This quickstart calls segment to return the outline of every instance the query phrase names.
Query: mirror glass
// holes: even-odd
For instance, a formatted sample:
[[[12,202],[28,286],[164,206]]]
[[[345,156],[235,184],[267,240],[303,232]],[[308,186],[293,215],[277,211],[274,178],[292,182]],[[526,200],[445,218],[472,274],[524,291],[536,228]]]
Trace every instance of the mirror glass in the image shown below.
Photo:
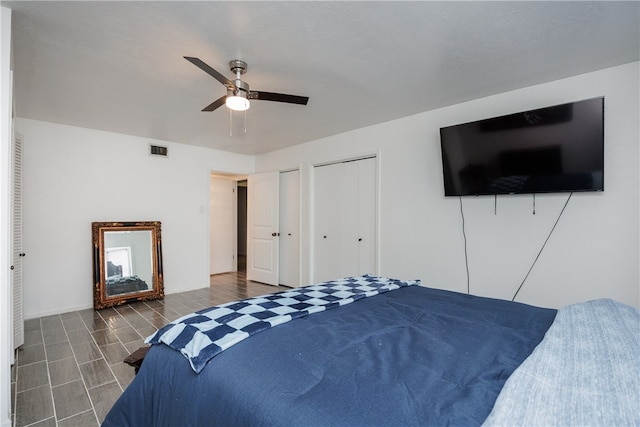
[[[161,298],[164,294],[162,276],[162,265],[160,227],[160,222],[93,222],[92,226],[94,249],[94,308],[98,309],[123,303],[132,300],[144,300]]]

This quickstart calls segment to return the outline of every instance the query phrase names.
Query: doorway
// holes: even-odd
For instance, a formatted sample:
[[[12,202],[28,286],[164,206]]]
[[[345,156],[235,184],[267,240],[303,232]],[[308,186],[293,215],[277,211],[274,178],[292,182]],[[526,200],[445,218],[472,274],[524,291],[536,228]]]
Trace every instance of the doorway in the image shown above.
[[[237,271],[246,273],[247,241],[247,180],[245,179],[237,182]]]
[[[246,270],[246,227],[247,185],[245,176],[239,176],[225,175],[212,172],[210,176],[210,197],[209,201],[210,207],[209,227],[210,239],[210,275]]]
[[[210,276],[232,272],[247,274],[249,260],[249,201],[250,195],[249,180],[247,176],[238,176],[219,174],[212,171],[210,181]],[[284,207],[280,215],[275,211],[274,229],[269,231],[269,238],[281,241],[274,243],[275,251],[272,255],[275,262],[275,281],[271,283],[258,277],[252,279],[275,285],[279,284],[291,287],[300,287],[300,224],[299,220],[300,206],[300,183],[298,170],[276,173],[276,197],[275,204]],[[253,188],[258,192],[258,196],[254,202],[266,207],[266,192],[260,190],[261,186],[254,183]],[[277,217],[281,216],[279,224]],[[261,207],[258,211],[265,211]]]

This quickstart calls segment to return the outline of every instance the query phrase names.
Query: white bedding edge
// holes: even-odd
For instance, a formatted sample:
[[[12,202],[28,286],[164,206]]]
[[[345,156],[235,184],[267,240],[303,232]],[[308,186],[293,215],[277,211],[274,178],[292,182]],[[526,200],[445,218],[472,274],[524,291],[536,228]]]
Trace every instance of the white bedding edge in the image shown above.
[[[572,305],[559,309],[555,320],[543,340],[507,381],[483,426],[640,426],[640,311],[634,308],[609,299],[600,299]]]

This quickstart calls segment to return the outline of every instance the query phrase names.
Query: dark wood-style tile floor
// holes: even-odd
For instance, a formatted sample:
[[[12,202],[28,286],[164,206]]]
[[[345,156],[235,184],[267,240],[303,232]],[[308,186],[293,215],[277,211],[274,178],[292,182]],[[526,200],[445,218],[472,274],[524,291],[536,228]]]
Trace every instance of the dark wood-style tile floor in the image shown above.
[[[12,368],[12,413],[15,427],[63,427],[72,426],[85,427],[99,426],[113,404],[134,377],[134,369],[123,362],[127,355],[144,345],[143,340],[161,326],[182,316],[201,309],[231,301],[286,289],[247,281],[244,271],[211,276],[210,287],[178,294],[167,295],[163,300],[130,303],[97,311],[90,309],[27,320],[25,324],[25,344],[17,350],[16,362]]]

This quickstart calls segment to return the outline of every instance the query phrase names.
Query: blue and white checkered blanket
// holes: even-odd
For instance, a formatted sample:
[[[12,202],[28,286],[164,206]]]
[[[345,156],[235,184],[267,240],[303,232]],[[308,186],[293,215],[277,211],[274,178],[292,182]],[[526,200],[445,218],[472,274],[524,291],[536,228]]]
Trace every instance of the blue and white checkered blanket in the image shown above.
[[[165,326],[144,341],[155,345],[163,343],[180,352],[188,359],[193,370],[198,373],[204,368],[208,361],[226,349],[254,334],[298,318],[348,304],[361,299],[404,287],[419,284],[419,280],[407,281],[366,275],[359,277],[350,277],[314,285],[246,299],[209,308],[184,316]]]

